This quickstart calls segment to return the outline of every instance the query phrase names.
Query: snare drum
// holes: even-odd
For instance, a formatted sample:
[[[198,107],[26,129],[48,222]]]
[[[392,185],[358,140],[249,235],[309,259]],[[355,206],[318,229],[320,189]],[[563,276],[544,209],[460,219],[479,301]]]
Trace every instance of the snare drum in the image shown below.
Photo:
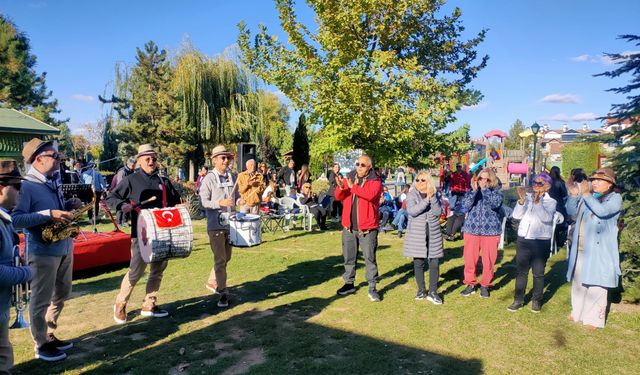
[[[259,245],[261,242],[261,237],[260,216],[252,214],[240,215],[242,214],[236,214],[235,216],[231,216],[229,220],[230,229],[229,238],[231,245],[238,247],[249,247]]]
[[[181,258],[188,257],[191,252],[193,241],[193,230],[191,220],[188,211],[185,207],[174,207],[168,208],[144,209],[140,211],[137,223],[137,229],[138,243],[142,259],[146,263],[161,261],[174,258]]]

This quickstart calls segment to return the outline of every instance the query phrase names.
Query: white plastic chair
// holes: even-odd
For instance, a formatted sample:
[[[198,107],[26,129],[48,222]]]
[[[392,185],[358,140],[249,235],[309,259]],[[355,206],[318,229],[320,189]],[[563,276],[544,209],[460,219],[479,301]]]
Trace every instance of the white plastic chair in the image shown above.
[[[503,218],[502,223],[502,232],[500,238],[499,244],[498,246],[498,250],[503,250],[504,248],[504,243],[507,218],[506,214]]]
[[[301,204],[300,202],[289,197],[280,198],[280,206],[284,207],[291,219],[292,218],[295,225],[297,218],[301,218],[302,222],[302,226],[304,230],[311,230],[311,225],[312,223],[311,218],[314,216],[309,212],[309,208],[305,205]],[[291,213],[292,209],[293,210],[297,208],[300,211],[297,213]],[[309,219],[309,224],[307,227],[307,219]]]
[[[550,253],[552,256],[558,252],[559,250],[555,240],[555,230],[556,226],[563,223],[564,221],[564,216],[560,213],[556,211],[554,215],[552,226],[552,233],[551,240]]]

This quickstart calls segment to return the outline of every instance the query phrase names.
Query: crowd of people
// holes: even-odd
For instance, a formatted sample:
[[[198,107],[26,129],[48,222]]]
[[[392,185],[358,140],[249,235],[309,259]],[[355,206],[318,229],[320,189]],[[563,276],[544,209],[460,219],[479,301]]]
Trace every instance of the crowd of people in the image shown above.
[[[482,169],[472,178],[458,165],[445,187],[437,187],[428,171],[419,171],[408,185],[404,175],[400,180],[401,194],[395,199],[368,155],[358,157],[353,171],[343,175],[336,163],[328,174],[329,189],[321,202],[313,191],[308,166],[296,171],[293,159],[277,173],[270,171],[266,164],[248,160],[243,171],[235,175],[229,168],[234,155],[220,144],[210,154],[212,167],[200,170],[196,186],[207,223],[207,233],[213,256],[213,266],[204,284],[205,289],[219,296],[217,306],[226,309],[232,302],[227,282],[227,267],[233,254],[229,236],[229,215],[236,211],[254,214],[288,192],[312,213],[321,229],[326,229],[328,216],[339,217],[344,271],[337,294],[345,296],[356,292],[356,269],[358,250],[362,252],[369,299],[379,303],[377,251],[378,234],[384,231],[389,221],[398,228],[399,237],[405,234],[403,255],[412,259],[417,290],[415,298],[439,305],[445,303],[438,292],[439,270],[444,254],[443,240],[462,230],[464,267],[461,296],[469,297],[479,288],[481,298],[490,298],[503,220],[507,216],[518,222],[516,249],[517,271],[513,303],[506,308],[513,312],[524,307],[529,271],[534,275],[530,310],[539,313],[542,309],[545,267],[556,230],[566,230],[569,244],[567,280],[571,283],[571,319],[591,329],[605,326],[608,289],[618,286],[620,271],[617,243],[617,220],[622,207],[621,195],[616,192],[616,176],[611,168],[601,168],[589,176],[576,170],[565,184],[557,169],[534,176],[531,192],[524,187],[516,188],[518,198],[513,209],[505,207],[501,183],[490,168]],[[82,205],[78,198],[65,199],[61,191],[61,156],[53,142],[34,138],[24,146],[23,155],[27,168],[25,177],[21,175],[15,161],[0,161],[0,270],[2,314],[0,324],[0,370],[8,370],[12,363],[12,351],[7,332],[12,285],[31,281],[29,311],[36,358],[48,361],[63,360],[73,343],[55,337],[58,319],[71,292],[72,279],[73,241],[71,237],[51,242],[43,240],[43,228],[52,222],[71,223],[74,211]],[[133,290],[149,264],[150,270],[140,316],[163,318],[170,314],[159,307],[158,296],[167,260],[145,263],[140,254],[136,224],[141,209],[171,207],[181,204],[180,196],[171,181],[159,173],[158,154],[151,144],[142,144],[136,153],[116,175],[105,198],[110,208],[122,213],[121,220],[131,219],[131,261],[114,301],[113,318],[118,325],[128,322],[127,306]],[[15,229],[24,230],[28,250],[28,264],[15,264],[18,239]],[[93,165],[88,164],[82,181],[95,186],[95,192],[108,190]],[[449,206],[452,212],[443,229],[443,215]],[[476,266],[480,257],[482,261],[482,277],[478,279]],[[428,288],[425,282],[425,268],[430,274]]]

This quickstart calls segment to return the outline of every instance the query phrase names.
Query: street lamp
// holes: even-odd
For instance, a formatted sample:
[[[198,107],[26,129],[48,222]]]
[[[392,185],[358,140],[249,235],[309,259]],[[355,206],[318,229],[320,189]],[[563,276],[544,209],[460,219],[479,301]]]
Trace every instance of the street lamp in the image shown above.
[[[536,121],[531,127],[531,130],[533,134],[533,162],[532,175],[530,180],[530,184],[532,184],[534,179],[535,179],[536,171],[535,169],[536,165],[536,153],[537,139],[537,135],[540,129],[539,123],[538,125]]]

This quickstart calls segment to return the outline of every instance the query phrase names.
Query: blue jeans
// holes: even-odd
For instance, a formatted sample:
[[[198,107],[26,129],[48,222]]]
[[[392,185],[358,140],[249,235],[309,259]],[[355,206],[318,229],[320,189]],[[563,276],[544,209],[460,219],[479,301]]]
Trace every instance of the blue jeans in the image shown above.
[[[407,219],[407,211],[404,209],[400,209],[397,213],[395,217],[392,222],[393,225],[397,226],[399,232],[403,232],[404,231]]]

